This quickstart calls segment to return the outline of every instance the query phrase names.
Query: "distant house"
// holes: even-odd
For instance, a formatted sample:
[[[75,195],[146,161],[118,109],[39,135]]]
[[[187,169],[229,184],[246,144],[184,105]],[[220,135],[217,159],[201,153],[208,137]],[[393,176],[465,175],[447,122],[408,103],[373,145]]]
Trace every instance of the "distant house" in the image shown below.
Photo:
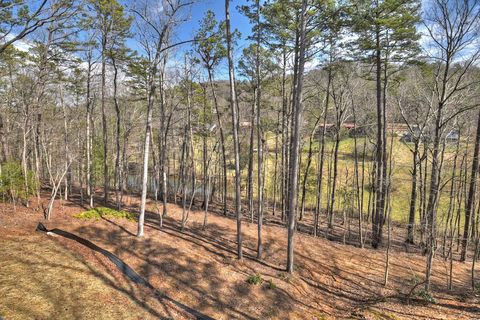
[[[409,132],[410,133],[405,133],[400,139],[401,142],[407,143],[411,143],[415,142],[418,138],[413,134]]]
[[[325,129],[325,135],[328,136],[334,136],[334,135],[336,131],[335,125],[330,123],[326,123],[325,125],[321,124],[319,125],[315,134],[316,139],[317,138],[321,138],[322,134],[324,131]]]
[[[250,128],[251,126],[251,122],[249,121],[240,121],[239,123],[239,127],[242,128]]]
[[[426,142],[428,143],[432,142],[432,135],[426,130],[422,132],[417,126],[413,126],[409,131],[405,133],[401,136],[400,141],[406,143],[412,143],[418,140],[424,143]],[[445,139],[446,143],[453,143],[457,142],[460,138],[460,134],[458,130],[451,130],[446,134]]]
[[[354,123],[344,123],[343,126],[347,130],[350,137],[362,137],[366,136],[367,132],[366,131],[366,127],[364,126],[359,126]]]
[[[448,143],[452,143],[456,142],[460,139],[460,135],[458,130],[451,130],[446,136],[446,142]]]
[[[387,123],[386,128],[387,134],[392,134],[392,133],[397,136],[403,136],[409,133],[410,133],[410,131],[408,125],[404,123]]]
[[[425,140],[425,136],[418,127],[419,126],[414,126],[405,133],[401,135],[400,141],[406,143],[412,143],[418,140],[423,141]]]
[[[361,137],[366,135],[366,130],[364,126],[357,126],[353,123],[342,123],[341,128],[346,130],[348,133],[349,137]],[[324,125],[322,124],[319,125],[315,135],[317,138],[321,137],[322,133],[325,127],[325,134],[330,137],[335,135],[336,131],[336,125],[334,124],[328,123]]]

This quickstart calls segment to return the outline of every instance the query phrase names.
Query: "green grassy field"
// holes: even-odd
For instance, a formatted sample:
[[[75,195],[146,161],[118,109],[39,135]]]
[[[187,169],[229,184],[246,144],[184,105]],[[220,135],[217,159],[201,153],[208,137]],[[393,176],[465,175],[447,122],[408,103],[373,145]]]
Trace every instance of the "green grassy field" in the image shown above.
[[[392,216],[393,220],[406,223],[408,219],[408,215],[411,190],[411,172],[413,160],[411,152],[408,145],[400,141],[398,137],[388,137],[389,147],[393,140],[391,181],[392,185],[391,196]],[[341,210],[347,201],[350,205],[352,201],[348,196],[355,186],[354,138],[345,138],[340,142],[338,159],[337,194],[335,204],[337,210]],[[319,145],[317,142],[313,147],[314,152],[307,181],[306,207],[314,207],[315,203],[317,159]],[[266,167],[267,176],[266,187],[269,198],[271,198],[273,187],[273,176],[275,161],[274,147],[276,138],[270,137],[267,142],[271,151],[268,155]],[[326,209],[327,193],[327,185],[329,166],[332,161],[332,150],[334,142],[330,140],[326,142],[324,165],[323,170],[322,207]],[[449,198],[449,184],[441,192],[438,208],[438,217],[442,220],[448,208]],[[369,172],[372,168],[372,158],[365,157],[365,174],[364,211],[366,211],[369,197]],[[449,180],[453,159],[452,147],[447,147],[445,157],[443,172],[444,181]],[[305,143],[302,150],[300,173],[300,182],[302,181],[306,166],[308,154],[308,143]],[[357,138],[357,149],[359,160],[359,170],[362,171],[361,155],[365,138]],[[369,149],[367,140],[367,151]],[[417,211],[417,221],[419,216]]]
[[[393,141],[391,162],[392,167],[391,178],[391,214],[394,221],[406,223],[408,219],[409,205],[411,193],[411,173],[413,160],[409,145],[401,142],[399,137],[388,136],[388,150],[390,154],[390,146]],[[353,200],[352,196],[355,184],[354,138],[347,137],[341,140],[339,147],[335,210],[342,211],[344,207],[352,206]],[[275,163],[275,133],[269,132],[266,136],[265,175],[265,183],[266,197],[270,205],[273,199]],[[372,155],[373,147],[368,138],[359,137],[357,141],[357,149],[359,160],[359,170],[362,170],[361,158],[364,143],[366,138],[365,178],[364,201],[364,213],[367,213],[370,185],[369,172],[372,168]],[[307,181],[306,206],[307,210],[314,207],[316,202],[317,164],[319,145],[318,138],[313,145],[313,153]],[[322,197],[322,208],[326,209],[328,192],[327,183],[329,175],[329,166],[333,163],[332,158],[333,140],[329,137],[326,142],[323,172]],[[448,209],[450,184],[447,183],[442,190],[438,205],[438,220],[441,225],[445,218]],[[455,146],[449,144],[446,148],[443,167],[442,182],[450,180]],[[248,167],[247,163],[248,151],[248,143],[244,141],[243,153],[242,183],[243,196],[246,197]],[[308,152],[308,139],[305,137],[301,152],[301,159],[299,180],[301,187],[307,162]],[[277,202],[280,194],[280,180],[281,143],[279,138],[278,144],[277,191]],[[196,141],[198,150],[195,155],[198,159],[197,172],[202,174],[201,158],[202,154],[200,141]],[[256,196],[256,162],[257,156],[255,152],[253,177],[254,183],[254,199]],[[234,173],[233,166],[229,166],[228,173],[230,186],[234,181]],[[417,209],[416,218],[418,223],[420,218],[418,209],[419,202],[417,197]],[[234,188],[229,187],[229,196],[234,197]],[[226,143],[230,146],[231,142],[229,139]],[[429,167],[432,162],[429,158]],[[362,178],[360,173],[360,183]]]

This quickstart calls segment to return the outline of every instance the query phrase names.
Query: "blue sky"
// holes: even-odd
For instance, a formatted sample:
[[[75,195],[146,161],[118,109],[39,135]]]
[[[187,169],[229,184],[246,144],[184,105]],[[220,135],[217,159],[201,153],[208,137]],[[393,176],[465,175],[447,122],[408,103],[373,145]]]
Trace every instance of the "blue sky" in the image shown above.
[[[199,28],[200,22],[203,18],[204,14],[209,10],[214,11],[217,21],[225,20],[225,4],[224,0],[199,0],[191,6],[190,11],[191,16],[189,20],[177,28],[177,40],[182,41],[180,40],[192,39]],[[238,7],[249,3],[247,0],[232,0],[230,3],[230,21],[232,30],[237,29],[241,33],[241,38],[237,40],[234,49],[234,60],[238,62],[238,57],[240,57],[243,49],[249,44],[247,38],[251,33],[251,26],[249,21],[238,9]],[[228,75],[228,71],[226,67],[226,61],[217,69],[217,78],[227,79]],[[179,50],[187,50],[191,48],[191,45],[187,45]]]
[[[213,11],[218,21],[225,19],[225,5],[224,0],[198,0],[190,7],[190,14],[191,16],[189,20],[177,28],[177,41],[192,39],[195,33],[199,28],[202,19],[207,10]],[[247,38],[251,32],[251,26],[249,20],[243,14],[239,12],[238,7],[242,5],[248,4],[248,0],[232,0],[230,3],[230,14],[232,30],[237,29],[241,34],[241,38],[237,40],[234,50],[234,57],[239,57],[242,53],[243,48],[249,45]],[[217,71],[217,79],[228,79],[228,71],[224,62]],[[192,47],[188,44],[179,50],[187,50]]]
[[[184,39],[191,38],[199,27],[199,22],[207,10],[211,10],[215,13],[217,20],[225,20],[225,13],[224,0],[197,0],[191,7],[191,19],[178,28],[179,37]],[[238,29],[241,33],[243,39],[250,34],[251,28],[248,19],[237,10],[237,7],[243,5],[247,4],[247,0],[234,0],[230,2],[231,20],[232,28]],[[239,41],[240,46],[245,41]]]
[[[224,0],[193,0],[194,2],[191,6],[184,10],[183,14],[190,16],[188,21],[184,22],[176,28],[174,38],[170,41],[174,43],[193,39],[200,26],[200,22],[203,18],[205,13],[209,10],[214,11],[217,21],[225,20],[225,4]],[[240,12],[238,7],[244,5],[253,3],[246,0],[232,0],[230,3],[230,14],[232,30],[237,29],[241,33],[241,38],[237,40],[234,49],[234,58],[238,58],[242,53],[243,48],[249,45],[247,38],[251,32],[251,26],[249,20]],[[177,65],[176,61],[183,61],[181,52],[191,50],[192,44],[188,43],[174,49],[178,52],[170,63],[174,67]],[[228,72],[225,61],[218,67],[216,79],[224,79],[228,78]],[[133,39],[129,39],[126,44],[133,49],[139,49],[137,42]]]
[[[200,22],[203,18],[204,14],[209,10],[213,11],[218,21],[225,19],[225,4],[224,0],[190,0],[194,3],[184,10],[183,14],[189,17],[188,21],[184,22],[175,29],[175,34],[172,43],[184,41],[192,39],[200,26]],[[238,9],[238,7],[244,5],[253,3],[246,0],[232,0],[230,3],[230,13],[232,29],[237,29],[241,34],[241,38],[237,40],[234,49],[234,57],[237,62],[242,53],[242,49],[249,45],[247,39],[251,32],[251,26],[249,21]],[[189,43],[177,48],[171,64],[175,67],[177,61],[183,61],[182,52],[192,49],[191,48],[193,44]],[[219,67],[216,73],[218,79],[224,79],[228,78],[228,73],[225,61]],[[127,40],[127,44],[131,49],[141,51],[141,49],[135,37]],[[16,46],[26,51],[30,47],[29,40],[25,39],[24,41],[17,41]],[[136,0],[117,0],[121,3],[125,5],[128,11],[128,6],[134,4]],[[32,10],[35,9],[36,2],[32,0],[27,3],[32,5]],[[154,0],[151,0],[151,4],[158,3]],[[14,32],[10,35],[6,38],[13,36]],[[157,0],[159,4],[162,0]]]

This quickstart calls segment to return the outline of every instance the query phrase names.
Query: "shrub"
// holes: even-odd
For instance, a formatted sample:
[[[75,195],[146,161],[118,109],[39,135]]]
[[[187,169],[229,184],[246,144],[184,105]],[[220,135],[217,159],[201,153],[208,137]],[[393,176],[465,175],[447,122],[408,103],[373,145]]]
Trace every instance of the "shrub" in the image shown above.
[[[273,281],[274,280],[270,279],[268,280],[267,281],[267,288],[270,289],[275,289],[276,287],[276,286]]]
[[[136,217],[132,213],[125,211],[120,211],[113,209],[105,207],[98,207],[74,215],[73,217],[80,219],[86,219],[84,220],[94,219],[99,220],[103,217],[110,218],[123,218],[134,221]]]
[[[38,186],[38,182],[35,177],[34,173],[32,171],[28,171],[26,177],[24,174],[20,162],[9,161],[1,165],[0,169],[0,194],[3,199],[11,200],[15,202],[17,199],[23,200],[27,200],[30,196],[34,194]]]
[[[263,280],[260,274],[257,273],[257,274],[250,276],[247,280],[248,283],[255,285],[261,284],[263,281]]]
[[[436,301],[432,295],[428,292],[424,290],[420,290],[415,293],[415,295],[416,297],[421,299],[425,301],[426,302],[434,304],[436,303]]]

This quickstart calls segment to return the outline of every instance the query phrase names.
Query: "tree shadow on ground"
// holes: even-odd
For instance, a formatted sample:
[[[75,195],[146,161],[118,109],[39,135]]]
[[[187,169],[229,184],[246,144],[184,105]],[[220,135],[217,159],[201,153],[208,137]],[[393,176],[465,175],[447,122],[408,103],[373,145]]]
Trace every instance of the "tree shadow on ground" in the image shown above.
[[[123,305],[111,310],[109,305],[107,308],[109,313],[105,314],[103,310],[99,310],[104,303],[102,299],[111,299],[111,296],[105,297],[99,296],[99,292],[95,291],[98,287],[91,287],[91,283],[84,283],[90,279],[96,279],[108,288],[112,289],[114,293],[128,297],[126,305],[132,303],[145,312],[142,316],[158,319],[173,319],[178,312],[171,306],[159,301],[155,307],[150,306],[145,296],[141,292],[140,288],[119,278],[117,273],[109,274],[100,271],[92,262],[107,267],[104,260],[94,257],[92,261],[88,261],[78,253],[62,250],[58,246],[47,244],[54,239],[39,239],[35,240],[41,243],[48,249],[46,254],[36,251],[25,252],[15,255],[9,260],[9,264],[18,264],[26,271],[21,276],[23,281],[16,281],[14,290],[28,292],[30,285],[22,289],[22,283],[33,282],[38,289],[34,304],[22,303],[8,306],[15,308],[14,314],[23,315],[27,318],[39,318],[52,317],[77,319],[101,316],[122,317],[122,312],[130,313],[123,309]],[[51,271],[55,273],[61,281],[61,286],[53,279],[47,276]],[[28,243],[28,239],[24,239],[22,243]],[[39,272],[43,269],[47,272]],[[49,314],[41,314],[46,311]]]
[[[191,219],[184,230],[180,230],[180,222],[171,214],[165,217],[163,228],[159,227],[158,214],[146,211],[146,228],[150,229],[145,239],[136,239],[132,230],[133,226],[130,222],[120,223],[113,219],[105,219],[108,228],[92,224],[75,229],[79,233],[104,245],[131,264],[140,274],[151,282],[158,290],[175,293],[175,298],[192,307],[208,314],[218,314],[219,310],[231,318],[260,318],[282,316],[295,309],[306,310],[310,314],[344,315],[353,317],[358,310],[376,309],[390,312],[391,304],[386,306],[384,302],[405,304],[398,292],[385,294],[382,282],[382,272],[385,263],[380,252],[368,251],[368,260],[366,259],[367,251],[340,245],[338,240],[332,242],[330,247],[324,244],[320,251],[311,245],[297,244],[296,265],[296,277],[290,278],[284,273],[285,245],[282,238],[265,237],[264,246],[265,253],[263,261],[256,259],[255,237],[246,232],[244,240],[244,263],[236,262],[236,246],[235,231],[230,217],[210,222],[205,231],[198,219]],[[264,298],[257,303],[275,306],[275,310],[267,308],[255,312],[245,311],[248,306],[248,300],[256,299],[260,289],[245,283],[246,278],[258,272],[283,284],[272,290],[265,290],[265,286],[261,287]],[[397,288],[408,284],[408,275],[412,269],[416,273],[423,271],[423,264],[417,259],[410,261],[411,265],[404,264],[392,257],[391,268],[398,271],[391,274],[390,281]],[[476,312],[474,308],[442,303],[449,310],[461,312]],[[408,307],[401,312],[413,318],[422,316],[414,308]],[[350,258],[355,261],[369,262],[367,266],[344,265]],[[440,276],[435,276],[432,289],[440,288]],[[227,272],[235,272],[237,280],[231,281]],[[273,232],[286,232],[283,228],[272,226]],[[313,242],[319,244],[319,239]]]
[[[122,229],[113,230],[92,226],[76,228],[75,232],[93,241],[111,246],[119,249],[114,251],[122,260],[127,261],[150,283],[160,292],[172,292],[180,297],[175,300],[207,314],[217,314],[221,309],[221,314],[233,318],[253,319],[278,316],[289,313],[293,308],[294,304],[290,297],[281,290],[268,290],[265,295],[269,301],[275,301],[276,308],[267,305],[257,314],[251,315],[249,311],[244,307],[251,303],[252,295],[258,294],[258,290],[266,291],[264,287],[260,289],[248,284],[246,280],[250,274],[241,268],[228,268],[235,254],[228,248],[219,243],[209,243],[207,239],[202,246],[202,239],[192,234],[178,231],[174,227],[164,224],[158,239],[152,237],[139,240],[130,236],[125,236],[126,232]],[[162,241],[165,236],[169,236],[177,243],[182,242],[196,248],[195,251],[205,250],[209,253],[208,258],[204,258],[196,253],[191,255],[189,250],[179,250]],[[229,281],[227,273],[233,269],[240,279],[236,281]]]

